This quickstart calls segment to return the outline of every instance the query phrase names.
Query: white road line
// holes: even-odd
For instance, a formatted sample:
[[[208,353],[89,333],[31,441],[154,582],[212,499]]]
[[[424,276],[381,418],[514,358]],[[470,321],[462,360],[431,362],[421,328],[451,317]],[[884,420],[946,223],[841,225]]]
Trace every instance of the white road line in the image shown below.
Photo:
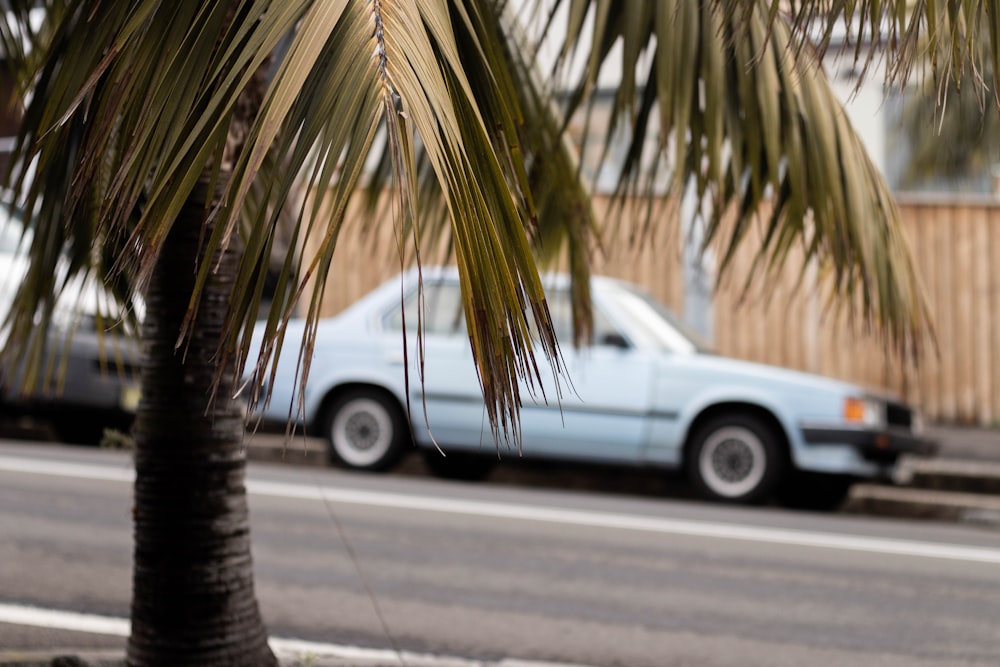
[[[104,481],[115,481],[130,482],[134,480],[135,474],[130,463],[128,467],[115,467],[27,458],[14,456],[0,456],[0,471],[19,473],[25,473]]]
[[[990,564],[1000,564],[1000,549],[899,539],[892,539],[681,519],[543,507],[518,504],[347,489],[286,483],[248,480],[247,487],[251,494],[274,497],[361,505],[398,509],[614,529],[817,548]],[[114,481],[130,481],[134,471],[101,466],[48,461],[0,455],[0,471],[29,473]]]
[[[457,657],[405,651],[400,656],[391,650],[287,638],[272,637],[269,641],[272,649],[279,654],[295,656],[300,659],[315,658],[330,658],[386,664],[398,664],[443,667],[587,667],[562,663],[526,661],[511,659],[487,662]],[[47,609],[32,606],[0,603],[0,623],[4,623],[93,634],[126,637],[130,630],[129,619],[123,618]]]
[[[271,482],[252,482],[247,484],[251,493],[284,498],[311,499],[371,506],[560,524],[745,541],[973,562],[1000,564],[1000,550],[982,547],[804,531],[713,522],[554,508],[471,500],[304,486]]]
[[[130,624],[128,619],[73,612],[45,609],[37,607],[0,603],[0,622],[44,628],[74,631],[94,634],[127,637],[130,631]]]

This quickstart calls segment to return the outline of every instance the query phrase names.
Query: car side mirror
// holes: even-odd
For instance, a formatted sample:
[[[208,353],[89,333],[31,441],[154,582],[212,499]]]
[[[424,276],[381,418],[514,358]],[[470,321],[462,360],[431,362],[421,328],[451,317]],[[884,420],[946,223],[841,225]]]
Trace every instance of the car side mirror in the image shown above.
[[[605,346],[613,347],[621,349],[629,349],[631,346],[624,336],[616,332],[614,333],[607,333],[602,336],[598,342],[600,345]]]

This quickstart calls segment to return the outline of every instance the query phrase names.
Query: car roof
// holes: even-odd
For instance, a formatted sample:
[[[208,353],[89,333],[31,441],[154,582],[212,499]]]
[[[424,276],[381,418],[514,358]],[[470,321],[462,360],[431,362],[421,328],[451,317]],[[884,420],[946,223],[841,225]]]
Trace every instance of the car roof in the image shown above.
[[[384,283],[398,286],[401,278],[405,289],[409,289],[414,286],[421,275],[425,283],[438,281],[447,282],[458,281],[460,277],[458,267],[449,265],[445,266],[434,265],[434,266],[413,267]],[[572,278],[569,274],[562,272],[542,272],[540,276],[543,286],[547,289],[567,289],[571,284]],[[597,275],[591,275],[591,284],[595,286],[605,284],[630,284],[623,281],[609,276]]]

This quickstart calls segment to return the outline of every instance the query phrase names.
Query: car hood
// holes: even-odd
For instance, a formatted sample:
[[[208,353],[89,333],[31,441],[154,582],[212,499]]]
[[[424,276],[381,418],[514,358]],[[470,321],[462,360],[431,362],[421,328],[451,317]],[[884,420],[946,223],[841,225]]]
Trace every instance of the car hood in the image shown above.
[[[718,373],[731,379],[742,379],[751,383],[766,383],[771,386],[779,385],[788,390],[823,391],[858,395],[874,393],[858,385],[820,375],[759,363],[747,361],[706,353],[694,353],[685,357],[680,365],[708,373]]]

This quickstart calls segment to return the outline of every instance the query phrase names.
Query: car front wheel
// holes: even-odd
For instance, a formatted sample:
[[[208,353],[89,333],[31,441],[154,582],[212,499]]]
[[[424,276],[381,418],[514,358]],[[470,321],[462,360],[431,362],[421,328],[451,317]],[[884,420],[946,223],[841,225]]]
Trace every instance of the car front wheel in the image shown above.
[[[775,489],[781,475],[783,461],[777,435],[771,427],[755,416],[748,414],[734,414],[715,417],[701,426],[694,435],[687,462],[688,475],[696,489],[702,496],[714,500],[735,503],[754,504],[767,500]]]
[[[359,470],[382,471],[393,466],[403,453],[406,427],[400,411],[390,397],[373,390],[358,390],[336,398],[327,413],[325,434],[329,443],[332,463]]]

